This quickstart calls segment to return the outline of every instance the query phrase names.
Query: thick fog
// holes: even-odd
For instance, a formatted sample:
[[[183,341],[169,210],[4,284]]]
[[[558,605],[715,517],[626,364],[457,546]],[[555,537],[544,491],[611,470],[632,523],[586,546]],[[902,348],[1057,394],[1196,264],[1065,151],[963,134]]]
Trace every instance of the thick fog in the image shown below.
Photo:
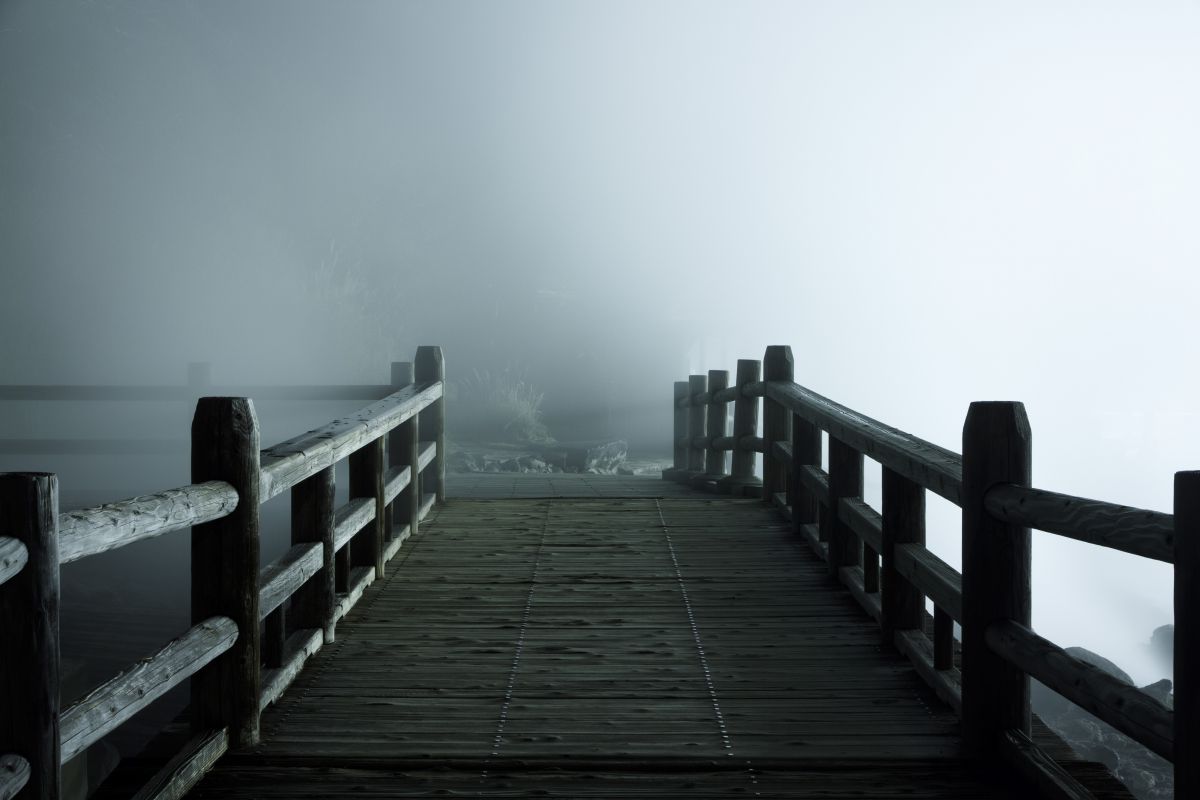
[[[671,381],[791,344],[799,383],[890,424],[956,450],[969,401],[1022,399],[1033,425],[1036,485],[1169,512],[1173,471],[1200,467],[1195,368],[1200,251],[1200,7],[1190,2],[370,2],[85,2],[6,0],[0,6],[0,239],[3,243],[0,355],[5,383],[182,383],[188,361],[211,361],[217,383],[386,383],[389,361],[409,359],[417,344],[442,344],[451,380],[479,369],[520,371],[544,395],[545,422],[559,435],[622,436],[644,452],[669,452]],[[1145,646],[1153,627],[1172,621],[1170,568],[1035,533],[1035,626],[1062,645],[1082,644],[1114,659],[1144,683],[1161,676]],[[185,436],[190,409],[35,407],[15,402],[3,410],[3,437],[98,434],[153,424],[152,436]],[[186,457],[154,468],[2,455],[3,468],[55,469],[96,489],[133,493],[186,481]],[[266,445],[341,412],[314,405],[302,414],[261,411]],[[957,510],[931,502],[930,544],[958,564]]]

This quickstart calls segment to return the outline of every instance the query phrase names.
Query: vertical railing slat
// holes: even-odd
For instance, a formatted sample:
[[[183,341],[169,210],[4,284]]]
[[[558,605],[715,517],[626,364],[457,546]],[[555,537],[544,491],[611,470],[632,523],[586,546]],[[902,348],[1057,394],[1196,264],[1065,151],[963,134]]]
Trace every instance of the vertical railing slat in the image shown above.
[[[1176,472],[1174,483],[1174,610],[1175,614],[1174,627],[1174,796],[1178,798],[1200,797],[1200,709],[1200,589],[1200,471]]]
[[[720,402],[711,398],[707,410],[706,433],[710,440],[710,445],[706,453],[706,475],[710,479],[723,477],[726,473],[725,468],[726,463],[725,452],[716,448],[713,443],[716,438],[727,436],[728,421],[727,402]],[[709,370],[708,375],[708,390],[712,396],[728,387],[729,375],[728,370]]]
[[[313,628],[324,631],[324,643],[335,641],[335,622],[334,615],[335,593],[334,523],[335,467],[329,466],[298,484],[291,490],[291,539],[293,544],[319,541],[322,545],[323,562],[321,569],[306,582],[293,598],[291,611],[296,629]]]
[[[830,505],[821,516],[821,524],[829,545],[828,567],[832,576],[838,580],[840,568],[848,566],[858,566],[861,558],[861,547],[854,532],[839,519],[838,509],[841,498],[846,497],[861,498],[863,491],[863,454],[835,437],[829,436],[829,469],[828,474]]]
[[[719,483],[720,487],[735,495],[753,494],[761,484],[755,477],[755,452],[740,446],[743,438],[756,436],[759,417],[759,398],[745,395],[746,386],[759,381],[761,365],[758,360],[738,359],[735,380],[738,392],[735,402],[732,437],[736,440],[732,453],[730,474]]]
[[[882,519],[881,630],[884,643],[892,644],[896,631],[923,629],[925,609],[923,594],[895,569],[895,547],[902,544],[926,544],[926,490],[918,484],[887,467],[882,467]]]
[[[445,446],[446,400],[444,391],[442,397],[421,412],[419,425],[420,434],[428,440],[436,442],[436,455],[434,460],[422,474],[421,493],[435,492],[438,504],[445,502]],[[414,361],[414,376],[417,383],[442,382],[444,390],[445,364],[441,347],[435,346],[419,346]]]

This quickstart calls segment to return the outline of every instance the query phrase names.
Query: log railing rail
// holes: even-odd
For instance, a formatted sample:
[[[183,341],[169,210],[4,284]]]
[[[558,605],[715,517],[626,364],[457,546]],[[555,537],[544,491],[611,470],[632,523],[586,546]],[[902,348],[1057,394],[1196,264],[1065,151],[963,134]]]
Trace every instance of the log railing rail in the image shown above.
[[[1176,797],[1200,797],[1200,649],[1200,471],[1176,473],[1174,515],[1046,491],[1030,486],[1031,436],[1023,405],[1015,402],[972,403],[966,417],[962,455],[880,422],[794,383],[791,349],[769,346],[761,364],[739,360],[735,386],[707,388],[708,376],[696,375],[674,386],[675,461],[663,476],[713,491],[758,496],[778,509],[881,628],[884,640],[910,658],[918,674],[960,715],[965,752],[983,760],[997,753],[1025,778],[1053,796],[1078,799],[1092,796],[1032,742],[1029,679],[1036,679],[1174,764]],[[1031,528],[1173,564],[1175,580],[1174,709],[1068,653],[1031,630]],[[962,574],[925,547],[925,491],[931,491],[963,508]],[[864,457],[879,463],[882,473],[882,510],[876,511],[862,497]],[[702,452],[733,452],[733,472],[721,475],[695,457]],[[729,402],[735,403],[733,436],[725,434]],[[926,598],[933,604],[932,636],[926,635]],[[755,452],[764,454],[762,477],[753,476]],[[962,627],[961,653],[955,654],[954,623]],[[821,464],[821,434],[828,442],[827,463]],[[754,435],[762,397],[762,438]]]
[[[444,493],[444,367],[440,347],[420,347],[413,364],[393,364],[391,386],[307,387],[315,400],[387,395],[357,412],[262,451],[253,403],[245,397],[203,397],[198,401],[192,429],[192,484],[88,509],[59,513],[57,477],[40,473],[0,473],[0,752],[0,797],[58,798],[61,765],[189,677],[194,737],[137,797],[181,797],[227,750],[257,743],[259,713],[285,690],[314,651],[334,640],[337,621],[349,611]],[[192,529],[192,628],[63,710],[59,701],[58,605],[59,565],[187,528]],[[0,399],[77,400],[180,399],[206,383],[203,369],[192,369],[188,387],[169,387],[147,393],[142,387],[0,387]],[[292,497],[292,548],[259,569],[259,504],[288,490]],[[350,462],[350,500],[334,509],[334,466],[344,458]],[[278,396],[294,398],[296,387],[279,387]]]

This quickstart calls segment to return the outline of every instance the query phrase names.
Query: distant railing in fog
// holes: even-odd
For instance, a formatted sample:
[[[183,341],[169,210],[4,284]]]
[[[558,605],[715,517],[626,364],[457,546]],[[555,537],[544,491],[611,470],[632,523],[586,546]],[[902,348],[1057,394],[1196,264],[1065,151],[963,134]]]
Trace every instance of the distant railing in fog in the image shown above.
[[[966,751],[979,758],[998,753],[1039,787],[1073,799],[1091,795],[1031,741],[1030,676],[1175,764],[1175,797],[1200,797],[1200,521],[1200,472],[1176,472],[1174,516],[1030,487],[1031,436],[1021,402],[972,402],[965,420],[961,455],[876,421],[794,383],[791,348],[768,346],[763,362],[739,359],[733,387],[727,371],[713,370],[674,384],[674,464],[663,477],[729,493],[758,495],[777,507],[882,629],[883,637],[909,658],[922,678],[960,714]],[[1031,631],[1031,527],[1175,565],[1174,710]],[[932,491],[963,508],[963,574],[955,570],[925,547],[925,490]],[[863,500],[864,455],[881,464],[883,509],[877,511]],[[926,635],[925,598],[933,602],[932,638]],[[962,625],[961,653],[955,656],[954,623]],[[755,475],[755,454],[764,454],[762,479]],[[728,403],[734,403],[733,432],[727,431]],[[822,464],[822,432],[827,436],[827,463]],[[764,435],[757,436],[761,397]],[[733,453],[731,469],[726,473],[725,452]]]
[[[204,397],[198,401],[191,429],[192,485],[92,508],[59,514],[57,477],[49,473],[0,474],[0,703],[0,798],[12,797],[25,786],[29,798],[58,798],[62,765],[190,676],[193,740],[139,793],[138,798],[181,797],[227,749],[257,743],[261,711],[280,696],[314,652],[334,639],[336,622],[350,610],[434,504],[444,500],[445,369],[440,347],[420,347],[413,363],[393,363],[391,385],[378,387],[307,387],[315,399],[346,399],[368,389],[387,396],[349,416],[261,451],[253,401],[243,396]],[[157,652],[103,684],[64,710],[60,710],[58,615],[59,565],[191,526],[192,628]],[[181,399],[201,385],[191,381],[187,387],[22,387],[3,387],[0,399],[114,400]],[[291,490],[292,548],[263,569],[259,568],[259,506],[270,498]],[[349,502],[334,509],[334,468],[343,458],[349,461]],[[297,387],[273,387],[281,395],[295,400]]]

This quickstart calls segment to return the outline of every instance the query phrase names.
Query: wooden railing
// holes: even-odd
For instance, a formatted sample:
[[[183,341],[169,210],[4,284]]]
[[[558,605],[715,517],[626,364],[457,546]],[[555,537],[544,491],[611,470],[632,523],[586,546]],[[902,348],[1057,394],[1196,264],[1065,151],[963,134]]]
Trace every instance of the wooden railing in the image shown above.
[[[181,797],[226,750],[258,742],[260,711],[279,697],[314,652],[334,639],[336,626],[436,502],[444,500],[444,365],[440,347],[421,347],[413,364],[393,364],[389,395],[351,415],[260,452],[258,421],[250,398],[205,396],[198,401],[192,425],[192,485],[88,509],[59,514],[57,478],[54,474],[6,473],[0,480],[0,797],[58,798],[61,765],[189,677],[193,738],[136,797]],[[58,623],[59,565],[191,527],[191,630],[60,711]],[[292,547],[265,568],[259,569],[259,504],[291,490]],[[349,503],[334,508],[334,467],[343,458],[349,461]]]
[[[719,491],[757,495],[777,507],[881,628],[884,640],[906,654],[924,680],[960,714],[965,752],[980,758],[1000,756],[1051,797],[1083,798],[1092,796],[1031,741],[1030,676],[1175,764],[1175,797],[1200,797],[1200,533],[1200,472],[1177,472],[1173,515],[1050,492],[1031,487],[1031,431],[1021,402],[972,402],[964,424],[961,455],[879,422],[795,384],[790,347],[767,347],[761,369],[758,361],[739,360],[734,386],[727,388],[728,372],[716,370],[674,384],[675,463],[663,476]],[[1174,710],[1031,631],[1031,528],[1173,564],[1175,577]],[[925,491],[932,491],[962,508],[962,574],[925,547]],[[882,508],[877,511],[863,500],[864,456],[881,464]],[[932,638],[926,634],[926,597],[933,604]],[[729,402],[735,403],[732,436],[725,431]],[[954,623],[962,625],[961,654],[955,654]],[[755,475],[755,454],[763,453],[762,478]],[[822,466],[822,432],[828,437],[827,464]],[[762,397],[762,437],[755,436]],[[725,453],[733,451],[731,471],[725,472]]]

